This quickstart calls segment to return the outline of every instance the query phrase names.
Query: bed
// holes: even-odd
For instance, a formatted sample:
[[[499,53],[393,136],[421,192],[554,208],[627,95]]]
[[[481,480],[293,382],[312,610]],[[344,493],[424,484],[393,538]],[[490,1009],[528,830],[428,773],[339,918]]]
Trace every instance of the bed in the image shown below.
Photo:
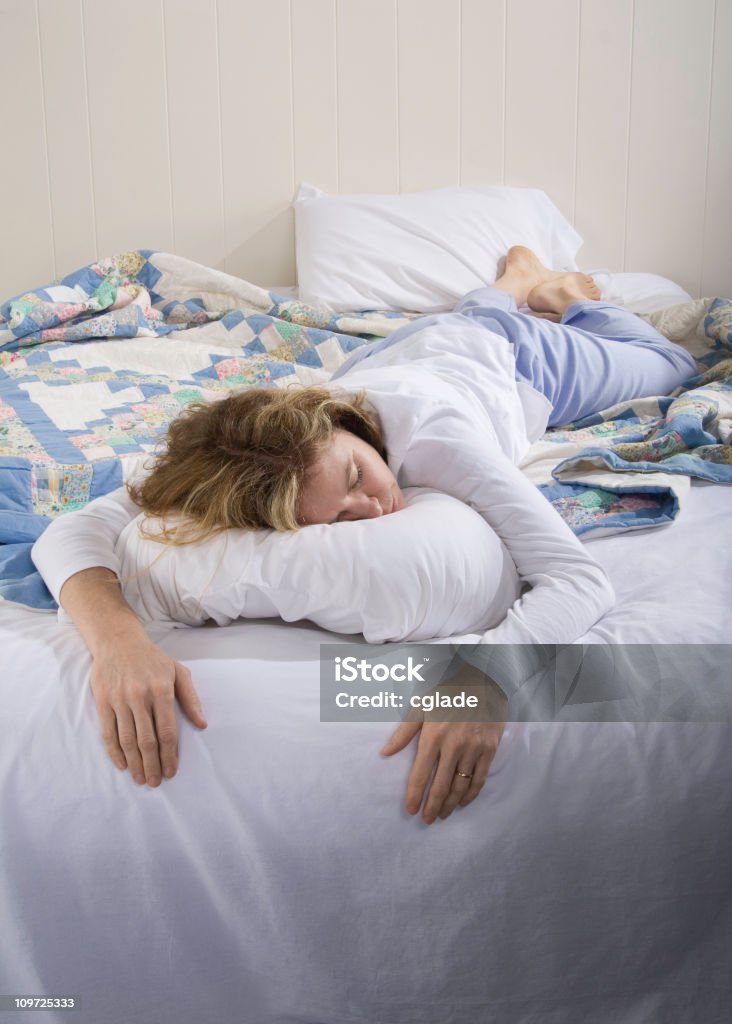
[[[639,519],[638,501],[599,503],[581,531],[616,588],[617,606],[578,642],[588,645],[652,645],[719,686],[719,702],[613,721],[568,705],[550,721],[509,721],[485,790],[472,806],[429,828],[405,813],[401,802],[412,754],[380,759],[379,750],[392,727],[382,722],[321,722],[320,645],[344,640],[312,623],[248,618],[223,629],[148,627],[164,649],[190,667],[207,712],[210,728],[200,733],[179,715],[181,771],[157,790],[137,789],[105,759],[88,678],[89,658],[75,628],[45,608],[28,564],[5,559],[5,601],[0,607],[4,668],[0,678],[1,922],[0,994],[76,999],[79,1020],[102,1024],[139,1020],[184,1024],[205,1020],[313,1024],[571,1024],[727,1022],[732,1001],[732,768],[729,715],[725,715],[732,553],[725,541],[730,497],[711,462],[707,478],[693,483],[669,470]],[[154,315],[135,294],[135,331],[144,315],[149,333],[123,336],[120,316],[103,344],[81,318],[88,340],[64,338],[65,322],[45,327],[47,352],[30,396],[75,375],[117,375],[117,393],[145,374],[143,405],[157,409],[182,391],[165,384]],[[308,349],[297,329],[278,336],[294,358],[286,360],[263,341],[246,367],[209,336],[216,357],[201,370],[200,350],[186,349],[188,379],[202,389],[261,382],[271,363],[302,382],[325,379],[354,346],[394,328],[397,314],[299,324],[317,333]],[[545,479],[547,452],[540,443],[525,468],[556,502],[606,483],[605,470],[627,477],[622,466],[579,466],[580,478]],[[648,289],[634,302],[697,340],[700,356],[715,349],[695,331],[711,315]],[[79,448],[119,444],[124,424],[115,408]],[[48,517],[72,491],[45,473],[48,494],[29,496]],[[175,302],[178,321],[218,330],[192,298]],[[92,490],[119,482],[119,458],[110,466],[84,478]],[[283,295],[274,315],[295,327],[303,304]],[[257,303],[272,301],[250,288],[241,303],[246,318],[267,317]],[[32,358],[22,347],[4,365],[22,383],[19,360]],[[18,466],[5,458],[3,486]],[[64,1020],[70,1011],[54,1008],[47,1019]],[[144,451],[147,434],[132,439]]]
[[[410,758],[380,759],[378,753],[390,725],[319,722],[319,644],[337,639],[313,627],[252,620],[222,629],[167,630],[162,646],[190,666],[210,718],[203,734],[181,719],[181,771],[160,789],[140,791],[105,761],[87,680],[88,659],[74,627],[49,621],[44,613],[6,606],[0,622],[6,670],[2,673],[2,916],[6,936],[0,970],[3,992],[82,997],[79,1019],[104,1024],[134,1019],[179,1022],[215,1020],[338,1022],[471,1021],[723,1022],[728,1019],[731,914],[732,786],[728,724],[714,722],[514,724],[508,727],[485,791],[473,806],[430,828],[411,819],[399,806]],[[729,599],[729,550],[698,545],[699,534],[720,536],[728,518],[728,496],[719,486],[695,487],[687,517],[674,526],[674,564],[663,533],[642,535],[630,565],[624,536],[590,542],[619,592],[618,608],[587,640],[716,644],[729,640],[722,610]],[[704,601],[689,601],[690,579],[706,578]],[[688,566],[679,587],[677,563]]]

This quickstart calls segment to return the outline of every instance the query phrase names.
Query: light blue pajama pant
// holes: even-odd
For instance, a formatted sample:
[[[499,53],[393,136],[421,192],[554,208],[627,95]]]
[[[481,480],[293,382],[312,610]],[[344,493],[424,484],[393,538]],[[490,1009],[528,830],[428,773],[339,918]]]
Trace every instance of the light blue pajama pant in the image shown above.
[[[500,289],[485,287],[471,292],[460,301],[452,313],[425,316],[401,328],[388,337],[357,351],[333,377],[338,379],[370,356],[431,324],[455,322],[455,314],[471,318],[513,343],[517,378],[531,385],[548,399],[553,408],[549,426],[570,422],[609,407],[621,401],[653,395],[667,394],[697,372],[694,359],[683,349],[666,339],[650,325],[634,314],[607,303],[589,300],[580,301],[567,308],[559,323],[518,312],[514,298]]]
[[[514,346],[517,379],[529,383],[549,400],[553,408],[549,421],[550,426],[579,419],[625,400],[667,394],[697,372],[695,361],[685,350],[662,336],[656,329],[633,313],[600,301],[587,300],[576,302],[565,311],[559,323],[519,313],[513,297],[499,289],[488,287],[471,292],[460,301],[454,311],[474,319],[507,338]]]

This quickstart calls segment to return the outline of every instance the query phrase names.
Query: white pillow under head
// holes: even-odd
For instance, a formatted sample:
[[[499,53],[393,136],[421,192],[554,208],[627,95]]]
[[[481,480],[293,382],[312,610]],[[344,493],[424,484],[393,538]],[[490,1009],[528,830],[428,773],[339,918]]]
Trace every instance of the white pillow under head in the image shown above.
[[[314,305],[325,305],[336,311],[388,309],[433,313],[452,309],[458,300],[469,291],[497,280],[499,262],[513,244],[530,246],[546,265],[556,270],[577,270],[575,258],[583,240],[543,191],[533,188],[464,186],[395,195],[327,195],[311,185],[302,185],[294,203],[299,299]]]
[[[483,631],[499,623],[521,592],[515,565],[500,540],[478,513],[451,496],[421,488],[406,489],[407,508],[378,519],[306,527],[294,533],[230,530],[198,545],[166,546],[140,535],[141,516],[131,522],[119,538],[120,575],[126,599],[143,620],[197,625],[211,619],[224,626],[238,617],[254,618],[279,616],[288,621],[308,619],[325,629],[347,634],[362,633],[369,643],[439,638]],[[155,529],[157,520],[147,520],[148,529]]]

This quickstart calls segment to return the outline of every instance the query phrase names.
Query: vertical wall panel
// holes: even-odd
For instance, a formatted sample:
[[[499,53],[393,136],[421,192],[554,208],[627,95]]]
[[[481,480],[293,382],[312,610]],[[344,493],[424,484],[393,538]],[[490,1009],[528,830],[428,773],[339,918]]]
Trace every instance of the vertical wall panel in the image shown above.
[[[398,58],[400,191],[411,191],[455,184],[459,179],[460,125],[459,95],[460,91],[460,0],[398,0]]]
[[[730,110],[732,99],[732,64],[730,60],[729,43],[732,38],[732,4],[727,0],[717,0],[709,140],[707,157],[705,231],[700,289],[701,295],[732,297],[732,114]]]
[[[127,0],[122,17],[117,5],[89,0],[0,0],[0,34],[7,43],[0,69],[0,94],[8,153],[0,165],[0,290],[2,297],[51,279],[99,256],[143,245],[164,248],[262,283],[287,284],[295,280],[293,194],[300,179],[340,192],[395,192],[463,183],[500,182],[544,187],[586,239],[581,265],[665,273],[695,294],[732,292],[732,73],[725,46],[732,35],[731,0],[411,0],[161,0]]]
[[[161,6],[159,0],[126,0],[123,15],[110,5],[85,0],[83,7],[89,98],[94,194],[99,255],[105,256],[131,248],[147,247],[167,250],[173,247],[171,208],[171,195]]]
[[[368,4],[344,0],[337,0],[337,39],[339,188],[342,193],[377,192],[393,193],[399,190],[397,61],[396,36],[396,0],[369,0]]]
[[[289,206],[294,190],[290,3],[286,0],[269,0],[266,5],[259,0],[218,0],[226,239],[226,270],[259,284],[286,284],[294,280],[294,235],[292,211]]]
[[[461,37],[461,72],[460,93],[461,115],[460,162],[460,184],[502,184],[504,159],[504,76],[505,12],[506,0],[462,0]]]
[[[58,276],[64,276],[99,255],[97,251],[93,199],[93,193],[81,2],[60,5],[53,0],[39,0],[39,12],[46,132],[53,221],[53,232],[56,272]]]
[[[604,0],[583,0],[581,10],[579,84],[577,124],[577,149],[574,224],[586,242],[579,254],[580,265],[586,269],[621,269],[623,265],[629,116],[633,0],[615,0],[611,5]]]
[[[293,103],[295,162],[295,184],[306,181],[329,191],[338,191],[338,135],[336,53],[336,0],[309,0],[305,3],[295,1],[292,6]]]
[[[506,153],[505,180],[506,184],[542,187],[567,217],[571,219],[574,203],[575,140],[577,105],[579,0],[510,0],[507,6],[506,133]]]
[[[644,0],[635,4],[632,98],[625,269],[663,273],[694,294],[698,291],[702,247],[710,78],[710,60],[713,23],[713,0]]]
[[[173,243],[177,254],[207,265],[222,266],[225,255],[217,42],[214,0],[164,0],[165,65],[169,131],[173,220]]]
[[[25,0],[4,0],[0,6],[0,38],[6,41],[0,66],[0,96],[2,100],[4,149],[0,170],[0,284],[2,291],[1,301],[35,285],[47,282],[55,276],[49,184],[36,5]]]

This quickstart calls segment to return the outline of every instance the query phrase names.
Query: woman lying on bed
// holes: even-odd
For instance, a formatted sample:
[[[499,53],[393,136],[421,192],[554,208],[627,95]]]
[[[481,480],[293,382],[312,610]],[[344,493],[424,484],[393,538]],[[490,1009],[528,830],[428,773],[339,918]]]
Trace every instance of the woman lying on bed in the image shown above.
[[[189,672],[151,642],[116,584],[114,542],[126,524],[142,510],[151,516],[168,518],[167,542],[190,543],[227,528],[295,530],[301,527],[398,514],[406,505],[401,487],[420,486],[446,492],[477,509],[505,545],[527,590],[483,638],[486,645],[573,643],[611,607],[613,596],[607,577],[540,493],[515,466],[547,425],[568,422],[627,399],[669,392],[695,372],[694,359],[632,314],[603,303],[591,277],[550,271],[525,247],[512,248],[502,276],[494,285],[471,292],[451,313],[423,317],[357,353],[327,387],[250,390],[186,412],[169,427],[168,445],[150,474],[128,494],[124,488],[94,502],[85,510],[56,520],[34,547],[34,559],[52,592],[80,630],[93,656],[91,681],[108,756],[138,782],[155,786],[178,770],[174,697],[195,726],[207,725]],[[407,794],[406,808],[431,822],[472,801],[483,786],[502,733],[501,723],[430,722],[400,724],[383,752],[394,754],[421,732]],[[528,304],[537,316],[517,312]]]

